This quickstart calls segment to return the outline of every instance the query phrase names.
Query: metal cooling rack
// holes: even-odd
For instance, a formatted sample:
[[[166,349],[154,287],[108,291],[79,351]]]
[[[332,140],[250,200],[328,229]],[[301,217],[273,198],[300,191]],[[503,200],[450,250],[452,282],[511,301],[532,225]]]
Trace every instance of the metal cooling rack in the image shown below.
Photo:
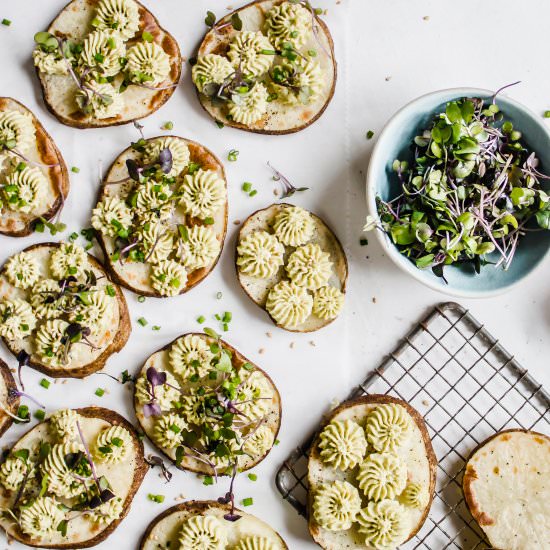
[[[429,516],[420,532],[401,548],[430,550],[451,549],[469,550],[490,548],[476,522],[470,514],[463,497],[462,477],[465,464],[471,451],[494,432],[510,428],[521,428],[548,433],[550,428],[550,395],[528,373],[468,311],[456,303],[446,303],[438,306],[406,337],[393,353],[350,394],[349,399],[372,393],[390,394],[407,401],[424,416],[438,460],[436,492]],[[313,440],[313,435],[293,452],[278,471],[276,481],[280,494],[302,515],[307,516],[307,454]]]

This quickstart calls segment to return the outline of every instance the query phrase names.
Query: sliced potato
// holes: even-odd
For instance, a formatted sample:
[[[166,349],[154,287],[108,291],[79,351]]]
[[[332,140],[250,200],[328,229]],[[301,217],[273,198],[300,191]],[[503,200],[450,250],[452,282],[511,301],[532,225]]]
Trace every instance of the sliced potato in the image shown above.
[[[269,102],[267,114],[256,122],[249,125],[240,124],[227,117],[227,109],[223,102],[214,100],[197,90],[198,96],[202,106],[210,116],[220,123],[247,131],[264,134],[287,134],[301,131],[313,123],[324,113],[334,94],[337,76],[337,67],[332,37],[326,24],[316,15],[312,13],[312,22],[316,28],[316,32],[311,34],[307,42],[301,49],[305,52],[313,50],[316,52],[315,60],[320,62],[325,77],[322,89],[317,100],[307,105],[299,103],[295,105],[285,103],[276,99]],[[259,31],[263,29],[266,13],[274,6],[281,4],[285,0],[260,0],[248,4],[221,18],[205,36],[198,50],[198,57],[213,53],[223,55],[227,53],[230,42],[237,33],[231,24],[232,18],[239,17],[242,22],[242,31]]]
[[[344,250],[337,237],[321,218],[310,212],[314,223],[313,237],[307,243],[317,244],[325,252],[329,253],[332,264],[332,273],[329,283],[345,294],[348,274],[347,259]],[[264,279],[258,278],[242,273],[236,264],[237,273],[240,285],[252,301],[265,310],[268,294],[272,287],[286,278],[283,265],[274,276]],[[239,231],[237,241],[237,248],[243,239],[251,233],[261,230],[271,232],[273,221],[278,212],[293,205],[285,203],[278,203],[252,213],[243,223]],[[311,314],[304,323],[292,329],[279,325],[273,318],[272,320],[278,327],[295,332],[312,332],[320,329],[331,323],[334,319],[322,319]],[[285,264],[295,247],[285,247]],[[234,258],[238,258],[238,252]]]
[[[0,436],[4,434],[11,426],[13,422],[12,417],[5,412],[8,411],[12,414],[16,414],[20,403],[20,399],[18,395],[12,392],[18,389],[13,376],[9,368],[5,362],[0,359],[0,406]]]
[[[141,37],[143,32],[151,34],[155,43],[161,46],[170,57],[170,72],[166,82],[158,90],[130,85],[123,93],[124,106],[121,114],[109,118],[99,119],[80,110],[74,100],[78,88],[71,75],[50,75],[37,71],[38,76],[46,106],[61,123],[78,128],[97,128],[123,124],[146,117],[156,111],[171,97],[180,78],[182,60],[178,44],[171,34],[164,29],[154,15],[144,6],[136,1],[139,9],[140,20],[139,29],[133,38],[125,42],[128,48]],[[95,16],[98,0],[73,0],[57,15],[46,31],[60,38],[79,44],[94,29],[91,24]],[[114,85],[119,88],[123,78],[117,75]]]
[[[195,384],[190,382],[175,371],[170,361],[170,352],[178,341],[184,337],[195,336],[201,339],[210,346],[217,345],[231,355],[231,361],[234,369],[245,369],[240,375],[244,378],[243,372],[259,377],[267,391],[271,394],[270,398],[261,398],[262,404],[266,404],[260,420],[256,418],[247,418],[239,414],[235,414],[238,423],[251,425],[241,432],[243,436],[250,434],[257,433],[258,426],[265,430],[270,444],[261,454],[253,453],[240,455],[238,462],[240,472],[251,469],[267,457],[276,439],[280,427],[282,411],[281,400],[278,390],[269,376],[262,370],[251,362],[238,351],[223,340],[218,340],[203,334],[191,333],[182,336],[153,354],[147,359],[138,376],[138,382],[140,377],[146,377],[148,368],[153,367],[160,372],[165,372],[174,377],[172,384],[176,383],[179,389],[179,398],[181,402],[186,396],[191,395],[190,388],[197,388],[197,384],[212,388],[221,384],[220,375],[212,382],[205,373]],[[164,407],[161,416],[146,416],[143,402],[139,398],[138,394],[141,390],[141,384],[137,382],[134,398],[134,405],[137,418],[143,430],[151,440],[154,445],[173,462],[177,462],[177,448],[181,443],[170,448],[160,446],[154,435],[155,425],[158,420],[178,411],[178,406]],[[186,447],[185,454],[178,463],[179,467],[199,474],[210,475],[231,475],[231,469],[228,465],[218,466],[217,472],[204,460],[206,453],[200,456]],[[237,422],[230,428],[236,430]],[[238,398],[236,398],[236,406],[239,410]],[[196,446],[203,450],[199,442]]]
[[[265,522],[254,516],[236,508],[235,513],[242,517],[236,521],[226,521],[223,516],[230,512],[231,506],[221,504],[216,501],[189,501],[169,508],[154,519],[147,528],[141,540],[140,550],[156,550],[160,547],[176,548],[178,544],[178,536],[182,523],[193,516],[214,516],[221,522],[227,537],[227,548],[232,548],[246,537],[260,537],[267,540],[270,544],[268,547],[273,550],[288,550],[287,545],[279,534]]]
[[[105,476],[112,492],[123,501],[120,515],[117,519],[104,523],[91,522],[85,514],[62,512],[68,520],[66,537],[60,530],[55,530],[50,536],[34,538],[23,532],[18,524],[7,514],[0,517],[0,525],[8,536],[28,546],[43,548],[59,548],[76,549],[92,547],[107,539],[128,513],[135,494],[139,488],[148,469],[144,456],[143,445],[132,425],[119,414],[111,410],[99,407],[88,407],[75,410],[80,416],[79,424],[88,447],[93,449],[93,443],[100,432],[113,426],[119,426],[129,432],[131,439],[131,453],[120,463],[99,463],[94,460],[96,473],[99,478]],[[52,445],[57,441],[49,418],[35,426],[19,439],[11,449],[11,454],[27,448],[30,452],[31,460],[38,459],[38,451],[41,442]],[[2,487],[0,491],[0,504],[3,509],[11,509],[17,497],[15,493]],[[69,504],[71,500],[53,496],[60,503]],[[77,436],[74,440],[78,444],[82,440]],[[49,490],[45,496],[52,496]]]
[[[427,504],[421,508],[407,508],[412,527],[406,540],[410,540],[421,528],[429,513],[435,489],[437,461],[426,426],[420,414],[406,402],[390,396],[373,394],[345,402],[332,411],[324,420],[310,450],[308,465],[308,480],[309,484],[308,503],[309,531],[316,542],[324,549],[336,550],[342,548],[359,550],[371,547],[365,545],[365,538],[358,531],[355,522],[350,529],[339,531],[330,531],[321,527],[314,519],[312,509],[314,495],[320,486],[337,480],[346,481],[357,487],[357,467],[345,471],[337,470],[323,461],[320,455],[319,436],[323,429],[332,421],[352,420],[361,426],[365,425],[367,415],[379,405],[388,404],[396,404],[405,408],[412,420],[412,434],[408,441],[397,453],[407,466],[407,480],[417,483],[427,488],[429,496]],[[367,501],[362,495],[363,507]]]
[[[520,429],[512,429],[497,433],[479,445],[472,453],[467,463],[463,480],[464,495],[471,513],[487,537],[492,547],[504,550],[530,550],[536,548],[550,548],[550,439],[547,435]]]
[[[203,170],[215,172],[224,183],[226,200],[224,205],[214,215],[211,223],[207,227],[214,232],[220,247],[218,254],[208,267],[196,269],[188,273],[186,284],[180,289],[179,294],[183,294],[205,279],[215,267],[223,249],[227,227],[228,206],[227,199],[227,181],[223,164],[209,149],[196,142],[176,136],[164,136],[148,139],[147,143],[156,139],[173,138],[179,140],[188,147],[190,155],[189,162],[200,166]],[[119,284],[141,295],[153,297],[164,297],[151,285],[151,264],[144,262],[131,262],[121,259],[113,260],[112,255],[116,246],[116,238],[103,235],[98,231],[98,240],[103,250],[109,270],[113,279]],[[130,185],[126,164],[127,160],[136,160],[139,154],[130,146],[117,157],[106,174],[98,196],[98,202],[107,197],[118,197],[124,200]],[[186,215],[180,205],[175,205],[173,215],[170,221],[170,229],[175,232],[177,224],[184,224],[190,227],[206,225],[203,220]],[[187,168],[182,174],[187,173]]]
[[[34,224],[41,218],[48,220],[55,216],[63,206],[69,192],[70,184],[68,172],[62,155],[53,140],[33,113],[26,107],[15,99],[7,97],[0,97],[0,112],[14,111],[31,116],[35,131],[35,143],[24,155],[28,162],[21,158],[13,155],[14,162],[25,162],[29,168],[36,168],[44,175],[48,183],[43,199],[39,207],[25,213],[19,210],[12,210],[8,208],[0,209],[0,234],[11,236],[20,237],[28,235],[34,231]],[[5,175],[8,162],[6,161],[3,168],[0,160],[0,172]]]
[[[113,291],[116,304],[109,313],[110,317],[108,324],[104,325],[100,334],[94,337],[96,343],[94,347],[78,343],[74,344],[67,364],[63,366],[54,366],[45,363],[36,352],[35,334],[37,329],[33,330],[30,337],[12,339],[2,338],[11,353],[16,357],[22,350],[30,355],[29,366],[51,377],[60,377],[83,378],[100,370],[104,367],[109,357],[123,348],[127,341],[131,332],[131,325],[126,301],[121,289],[110,280],[102,264],[93,255],[87,254],[89,268],[97,278],[97,285],[99,289]],[[51,279],[52,275],[49,265],[49,260],[51,253],[60,247],[60,243],[41,243],[22,250],[38,261],[40,272],[39,280]],[[31,289],[24,290],[11,284],[6,275],[6,263],[0,271],[0,301],[8,299],[20,299],[29,302],[31,293]],[[38,322],[37,328],[45,321]],[[63,320],[68,317],[64,313]]]

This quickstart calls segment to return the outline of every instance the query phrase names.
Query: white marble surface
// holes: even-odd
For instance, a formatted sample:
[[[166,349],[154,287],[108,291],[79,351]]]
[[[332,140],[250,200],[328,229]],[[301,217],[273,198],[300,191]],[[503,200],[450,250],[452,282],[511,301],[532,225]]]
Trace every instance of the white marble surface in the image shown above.
[[[203,142],[223,159],[231,148],[241,151],[237,163],[226,162],[230,189],[230,225],[225,251],[215,272],[190,294],[163,302],[151,299],[139,304],[134,295],[126,293],[135,327],[127,348],[109,361],[106,371],[117,376],[124,368],[134,373],[149,354],[183,332],[198,328],[194,318],[230,310],[234,314],[227,340],[269,372],[282,392],[284,411],[280,443],[256,470],[258,481],[253,483],[244,476],[237,483],[237,498],[254,497],[254,504],[249,510],[271,523],[283,535],[291,549],[315,548],[308,536],[305,522],[279,497],[274,484],[274,473],[287,455],[307,435],[334,398],[344,398],[352,384],[360,381],[430,307],[449,298],[427,289],[395,268],[372,237],[367,247],[358,246],[365,210],[364,176],[370,150],[385,122],[400,106],[419,95],[436,89],[465,85],[494,89],[518,79],[523,83],[507,92],[539,113],[550,107],[545,37],[550,5],[543,0],[489,2],[440,0],[320,0],[314,4],[328,9],[327,22],[333,32],[339,64],[339,79],[335,98],[321,120],[301,134],[283,137],[256,136],[227,128],[220,130],[201,110],[191,88],[188,66],[184,69],[183,82],[167,105],[144,121],[146,136],[160,135],[162,122],[173,120],[175,133]],[[311,187],[293,201],[322,215],[345,243],[351,267],[346,316],[314,335],[295,335],[274,329],[265,315],[242,294],[234,274],[235,222],[273,201],[273,185],[265,162],[269,160],[299,186]],[[0,26],[0,94],[16,97],[34,111],[57,142],[69,166],[78,166],[81,173],[71,174],[72,190],[62,218],[69,225],[66,235],[89,225],[89,216],[98,186],[98,162],[106,165],[137,136],[132,126],[82,131],[63,127],[45,110],[30,61],[33,33],[44,28],[64,4],[63,0],[0,2],[0,16],[13,20],[10,27]],[[550,387],[550,373],[545,355],[550,349],[546,338],[550,321],[548,273],[550,259],[530,278],[506,295],[481,301],[461,300],[539,380]],[[175,471],[172,482],[164,486],[154,470],[149,473],[124,524],[99,548],[134,549],[146,524],[181,495],[190,498],[214,498],[225,492],[225,486],[204,487],[193,475]],[[54,384],[46,391],[38,385],[42,376],[26,370],[25,385],[50,408],[97,404],[110,407],[133,419],[130,392],[105,377],[96,375],[85,380]],[[223,0],[148,0],[144,1],[179,42],[184,56],[191,56],[205,30],[203,22],[207,8],[221,16],[229,5]],[[0,238],[0,262],[23,247],[47,239],[45,234],[21,239]],[[243,181],[252,181],[259,192],[253,199],[239,191]],[[11,429],[2,439],[3,446],[11,443],[24,428]],[[148,501],[149,492],[166,494],[163,505]],[[98,399],[94,394],[96,387],[106,387],[109,393]],[[0,357],[15,365],[5,348],[0,349]],[[150,323],[144,328],[134,322],[143,315]],[[364,137],[369,129],[376,133],[371,141]],[[152,332],[151,325],[162,325],[161,332]]]

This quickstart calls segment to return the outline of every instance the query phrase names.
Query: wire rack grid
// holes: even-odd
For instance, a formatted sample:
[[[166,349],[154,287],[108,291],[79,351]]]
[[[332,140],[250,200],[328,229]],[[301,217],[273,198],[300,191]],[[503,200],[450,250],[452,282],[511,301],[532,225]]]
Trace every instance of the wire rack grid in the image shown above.
[[[490,548],[477,524],[471,515],[464,500],[462,489],[462,474],[469,455],[475,447],[495,432],[511,428],[521,428],[547,433],[550,427],[550,395],[531,376],[469,312],[457,303],[446,303],[438,306],[406,336],[393,353],[350,394],[349,399],[372,393],[390,394],[407,401],[422,414],[427,425],[438,460],[436,491],[429,516],[418,534],[401,548],[409,550],[416,549],[433,550],[448,549],[473,550]],[[307,457],[314,435],[291,454],[278,471],[276,482],[281,495],[303,516],[307,516]]]

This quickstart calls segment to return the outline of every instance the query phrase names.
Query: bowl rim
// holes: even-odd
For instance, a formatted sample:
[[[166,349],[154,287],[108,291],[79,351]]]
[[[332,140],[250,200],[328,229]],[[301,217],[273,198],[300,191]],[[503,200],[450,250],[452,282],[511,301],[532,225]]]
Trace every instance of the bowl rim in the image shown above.
[[[407,273],[422,284],[443,294],[451,296],[466,298],[486,298],[501,295],[517,286],[539,269],[550,251],[550,246],[544,252],[530,270],[516,280],[492,290],[464,290],[442,285],[423,276],[422,271],[411,262],[403,262],[403,256],[385,233],[374,228],[376,238],[391,260],[398,268]],[[470,87],[451,87],[429,92],[416,97],[397,110],[386,122],[373,148],[370,158],[365,180],[367,209],[368,214],[380,220],[376,206],[376,188],[371,183],[375,169],[383,159],[379,159],[384,140],[398,122],[401,115],[422,100],[451,94],[464,97],[487,96],[491,97],[496,92],[484,88]],[[550,137],[549,131],[533,110],[518,101],[503,95],[502,99],[520,110],[530,117],[534,123],[538,126]]]

